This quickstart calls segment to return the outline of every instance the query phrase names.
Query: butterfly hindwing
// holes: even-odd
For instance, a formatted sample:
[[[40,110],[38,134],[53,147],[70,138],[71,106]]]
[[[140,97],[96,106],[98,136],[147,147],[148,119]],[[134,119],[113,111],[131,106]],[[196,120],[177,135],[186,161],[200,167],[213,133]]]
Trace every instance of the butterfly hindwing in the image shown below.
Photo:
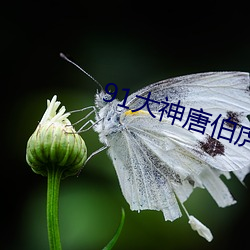
[[[161,174],[159,169],[155,166],[161,167],[158,159],[152,151],[145,151],[145,143],[131,131],[126,130],[118,136],[113,135],[111,140],[109,140],[110,146],[108,151],[116,170],[122,191],[124,196],[130,205],[131,209],[139,211],[147,209],[163,211],[165,218],[172,221],[181,216],[181,213],[173,190],[170,183],[170,176]]]
[[[122,123],[126,120],[126,129],[118,136],[113,135],[110,144],[109,152],[114,164],[124,196],[130,205],[132,210],[138,210],[151,209],[163,211],[166,220],[173,220],[177,218],[181,215],[175,195],[176,194],[181,202],[184,202],[192,192],[195,187],[207,188],[207,189],[216,201],[218,205],[223,207],[235,203],[226,186],[219,177],[220,173],[198,157],[193,150],[195,145],[191,142],[195,140],[194,134],[182,128],[175,129],[172,125],[165,122],[160,123],[153,118],[144,114],[140,115],[126,116],[121,119]],[[151,129],[147,128],[148,122],[151,122]],[[220,188],[221,191],[219,195],[216,188]]]

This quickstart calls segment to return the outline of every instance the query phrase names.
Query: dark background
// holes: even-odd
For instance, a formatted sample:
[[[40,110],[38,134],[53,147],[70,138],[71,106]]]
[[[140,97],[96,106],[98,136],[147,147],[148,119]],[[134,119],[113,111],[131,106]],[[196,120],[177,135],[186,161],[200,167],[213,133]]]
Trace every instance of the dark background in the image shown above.
[[[1,78],[2,96],[1,100],[2,164],[2,203],[1,243],[4,249],[48,249],[45,208],[46,202],[46,178],[33,173],[25,161],[26,142],[35,129],[46,107],[46,99],[51,99],[55,93],[68,111],[92,105],[97,85],[89,78],[59,57],[59,52],[64,52],[105,86],[108,82],[114,82],[120,88],[130,88],[132,92],[150,83],[170,77],[199,72],[229,70],[249,71],[250,65],[249,20],[248,7],[236,2],[219,5],[214,1],[191,4],[149,1],[141,2],[130,1],[96,2],[53,1],[29,2],[21,1],[1,4]],[[205,190],[196,190],[185,204],[188,210],[210,228],[215,238],[210,244],[192,231],[185,216],[173,222],[165,222],[161,212],[153,211],[132,212],[122,196],[114,168],[104,151],[89,161],[79,177],[71,177],[62,181],[60,196],[60,224],[63,250],[100,249],[111,239],[119,223],[121,206],[125,208],[126,216],[125,225],[120,238],[114,249],[225,249],[233,245],[241,249],[248,249],[247,242],[249,235],[249,191],[234,178],[225,181],[238,202],[233,206],[223,209],[218,207]],[[94,132],[90,131],[82,135],[87,145],[89,154],[102,146]],[[76,121],[82,114],[72,116],[71,121]],[[246,186],[250,186],[249,176],[245,180]]]

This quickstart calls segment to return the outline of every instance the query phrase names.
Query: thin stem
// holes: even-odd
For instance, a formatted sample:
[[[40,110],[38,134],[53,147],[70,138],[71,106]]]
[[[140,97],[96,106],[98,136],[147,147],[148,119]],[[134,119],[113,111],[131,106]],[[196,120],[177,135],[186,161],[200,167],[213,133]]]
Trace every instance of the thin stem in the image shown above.
[[[123,227],[125,219],[125,212],[123,208],[122,209],[122,216],[119,227],[118,228],[115,234],[111,240],[103,249],[104,250],[111,250],[117,241],[119,237]]]
[[[59,227],[59,214],[58,210],[59,206],[58,207],[59,199],[59,193],[60,183],[62,172],[61,168],[56,167],[52,167],[54,168],[48,168],[48,173],[47,194],[47,222],[48,236],[50,248],[50,250],[61,250],[60,234]]]

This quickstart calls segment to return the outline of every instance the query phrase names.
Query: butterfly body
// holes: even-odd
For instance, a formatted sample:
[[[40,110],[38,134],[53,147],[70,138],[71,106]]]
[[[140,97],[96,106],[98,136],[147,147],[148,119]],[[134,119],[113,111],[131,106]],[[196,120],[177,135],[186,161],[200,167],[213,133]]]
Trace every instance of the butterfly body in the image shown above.
[[[121,132],[124,129],[120,122],[120,119],[121,111],[118,111],[117,108],[118,100],[114,100],[114,101],[109,103],[105,103],[102,99],[105,95],[102,91],[101,93],[96,95],[96,99],[97,99],[96,103],[98,102],[100,106],[96,105],[98,109],[98,107],[102,106],[101,107],[96,117],[97,124],[94,127],[94,129],[99,135],[100,142],[104,143],[106,146],[110,146],[109,144],[109,140],[108,138],[113,134]]]

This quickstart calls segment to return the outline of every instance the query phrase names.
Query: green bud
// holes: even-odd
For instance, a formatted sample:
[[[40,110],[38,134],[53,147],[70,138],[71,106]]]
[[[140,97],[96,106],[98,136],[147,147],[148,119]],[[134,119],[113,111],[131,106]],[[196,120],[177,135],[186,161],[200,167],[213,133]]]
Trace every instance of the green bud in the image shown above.
[[[47,100],[47,109],[44,114],[41,121],[34,132],[29,139],[27,145],[26,158],[27,162],[35,173],[47,176],[49,168],[58,168],[59,171],[62,171],[62,177],[65,177],[77,174],[86,160],[87,156],[87,151],[85,143],[79,134],[77,134],[70,122],[67,118],[71,113],[65,113],[66,109],[63,105],[57,113],[56,112],[61,102],[56,101],[57,96],[54,96],[51,101]]]

